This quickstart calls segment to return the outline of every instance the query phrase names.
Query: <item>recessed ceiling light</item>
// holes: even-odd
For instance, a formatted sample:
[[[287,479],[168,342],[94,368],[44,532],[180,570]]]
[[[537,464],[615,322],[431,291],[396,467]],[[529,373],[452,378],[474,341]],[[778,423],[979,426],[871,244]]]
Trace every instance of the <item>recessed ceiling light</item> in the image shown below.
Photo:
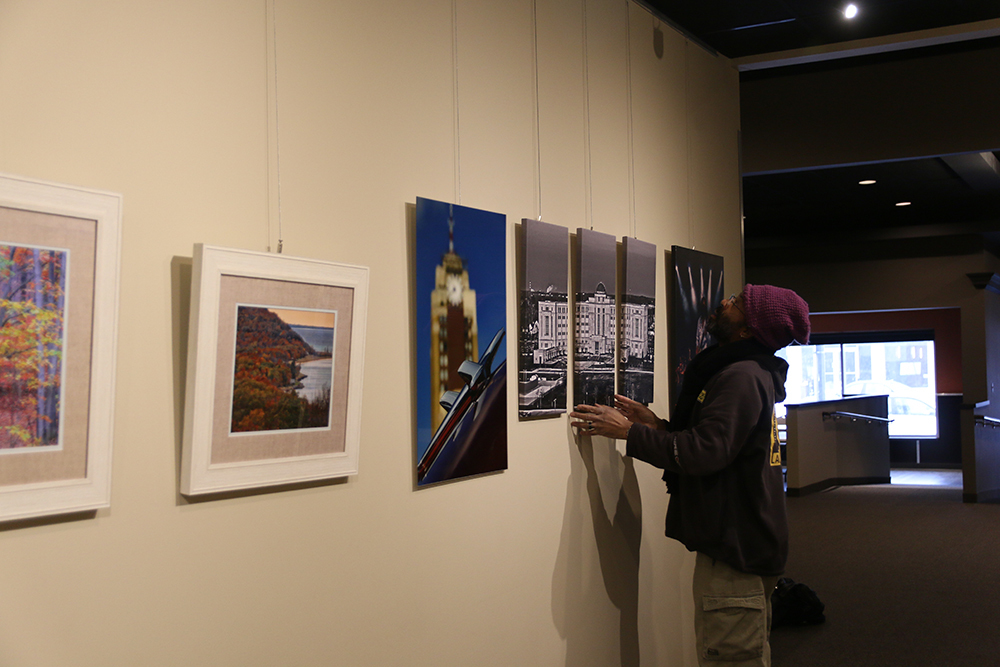
[[[870,180],[863,180],[859,181],[859,185],[872,185],[876,183],[876,181],[874,180],[868,179]]]
[[[908,201],[903,201],[902,202],[898,202],[894,205],[900,207],[908,206],[912,203]]]
[[[856,17],[859,11],[857,5],[853,4],[848,4],[844,10],[844,16],[848,19],[852,19]]]

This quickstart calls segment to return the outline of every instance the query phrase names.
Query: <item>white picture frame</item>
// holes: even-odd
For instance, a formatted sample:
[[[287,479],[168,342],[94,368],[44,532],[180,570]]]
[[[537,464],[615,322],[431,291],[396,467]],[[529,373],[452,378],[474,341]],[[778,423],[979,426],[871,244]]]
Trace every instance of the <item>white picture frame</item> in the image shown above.
[[[221,493],[253,488],[284,485],[348,476],[358,473],[369,268],[319,260],[196,244],[194,248],[180,489],[184,496]],[[237,327],[244,308],[335,313],[334,344],[331,355],[330,415],[327,428],[294,427],[283,430],[263,427],[243,433],[235,430],[238,401],[234,396],[238,343]],[[289,362],[299,374],[297,363]]]
[[[58,414],[60,435],[57,445],[5,449],[0,459],[0,522],[91,511],[110,507],[122,216],[123,197],[117,194],[0,173],[0,242],[8,249],[14,246],[42,248],[63,247],[67,234],[86,237],[86,242],[63,251],[67,260],[62,329],[63,334]],[[71,472],[59,472],[58,458],[73,455],[79,460]],[[54,469],[54,473],[37,473],[38,469]]]

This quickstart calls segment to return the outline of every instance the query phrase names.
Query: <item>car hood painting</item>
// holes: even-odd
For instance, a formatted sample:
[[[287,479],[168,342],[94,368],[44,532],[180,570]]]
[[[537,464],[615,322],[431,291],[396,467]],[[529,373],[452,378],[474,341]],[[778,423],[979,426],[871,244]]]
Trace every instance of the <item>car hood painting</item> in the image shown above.
[[[416,482],[420,486],[501,470],[507,468],[506,367],[506,219],[504,215],[417,197],[416,208],[414,276],[417,337],[416,358],[417,433]]]

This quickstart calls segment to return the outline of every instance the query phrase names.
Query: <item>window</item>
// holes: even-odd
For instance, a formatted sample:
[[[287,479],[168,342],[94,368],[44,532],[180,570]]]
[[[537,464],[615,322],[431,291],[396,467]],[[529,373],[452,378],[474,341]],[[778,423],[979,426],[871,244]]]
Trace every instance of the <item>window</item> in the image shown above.
[[[795,404],[840,399],[843,395],[841,376],[841,351],[839,345],[815,345],[787,347],[778,352],[778,356],[784,357],[789,364],[789,370],[785,385],[787,396],[785,401]]]
[[[889,396],[889,438],[936,438],[938,434],[936,407],[936,385],[933,340],[889,340],[874,342],[859,342],[787,347],[777,353],[790,364],[786,383],[787,403],[795,404],[830,400],[859,395],[885,395]],[[785,415],[782,405],[779,416]]]

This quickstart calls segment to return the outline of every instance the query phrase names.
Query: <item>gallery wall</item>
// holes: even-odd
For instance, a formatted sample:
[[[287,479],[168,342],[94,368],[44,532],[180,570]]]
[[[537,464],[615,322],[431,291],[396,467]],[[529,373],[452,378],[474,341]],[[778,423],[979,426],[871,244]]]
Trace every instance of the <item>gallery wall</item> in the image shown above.
[[[662,535],[666,496],[657,471],[625,458],[611,441],[575,442],[565,417],[521,423],[509,409],[509,469],[503,473],[417,490],[414,483],[414,354],[410,265],[413,203],[418,195],[507,214],[507,292],[513,295],[515,226],[522,217],[638,238],[658,245],[655,411],[666,413],[666,256],[672,243],[725,256],[729,292],[742,285],[738,166],[738,75],[728,61],[706,52],[625,0],[273,1],[0,0],[0,172],[123,194],[124,206],[111,508],[85,515],[4,525],[0,530],[0,665],[23,666],[208,665],[695,665],[689,592],[692,556]],[[359,474],[342,481],[189,502],[178,493],[191,255],[194,243],[283,253],[371,267]],[[662,56],[653,47],[657,29],[663,33]],[[517,405],[512,382],[507,405]]]

